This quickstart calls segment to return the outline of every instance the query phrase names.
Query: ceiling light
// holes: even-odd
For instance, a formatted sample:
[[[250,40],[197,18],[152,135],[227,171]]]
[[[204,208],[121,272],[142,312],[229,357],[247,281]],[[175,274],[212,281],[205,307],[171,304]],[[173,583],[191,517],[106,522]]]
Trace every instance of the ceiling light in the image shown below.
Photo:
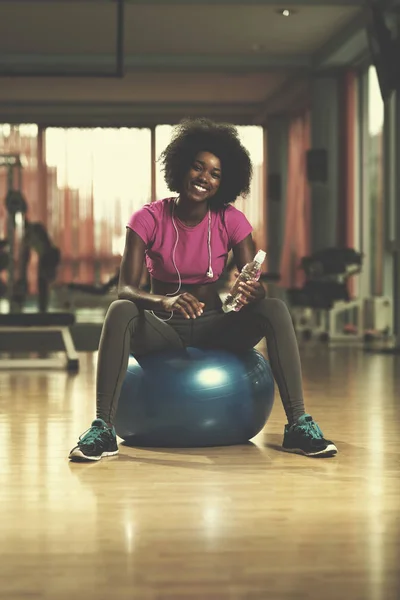
[[[286,8],[287,9],[280,9],[277,11],[281,16],[288,17],[292,15],[293,15],[294,11],[290,9]]]

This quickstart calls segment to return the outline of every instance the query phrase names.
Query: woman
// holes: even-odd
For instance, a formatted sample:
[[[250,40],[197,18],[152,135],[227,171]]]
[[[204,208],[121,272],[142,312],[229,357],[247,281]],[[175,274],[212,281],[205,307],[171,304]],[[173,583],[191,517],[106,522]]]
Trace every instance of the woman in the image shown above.
[[[284,434],[283,449],[312,456],[331,456],[337,453],[335,445],[324,437],[318,426],[304,410],[301,370],[297,341],[288,309],[281,300],[265,298],[264,287],[258,281],[242,284],[243,306],[239,312],[223,313],[216,284],[224,269],[231,248],[238,270],[253,259],[255,253],[251,226],[244,214],[232,206],[238,196],[248,194],[253,167],[248,154],[239,141],[237,130],[231,125],[216,124],[205,119],[183,121],[177,128],[173,139],[162,155],[166,184],[177,196],[146,205],[132,215],[127,226],[126,243],[121,265],[118,293],[119,299],[111,304],[104,323],[99,349],[97,372],[97,418],[69,455],[71,460],[95,460],[119,453],[113,422],[130,352],[137,358],[147,353],[190,346],[236,350],[252,348],[265,336],[269,358],[288,420]],[[144,260],[151,277],[151,293],[145,292],[139,288]]]

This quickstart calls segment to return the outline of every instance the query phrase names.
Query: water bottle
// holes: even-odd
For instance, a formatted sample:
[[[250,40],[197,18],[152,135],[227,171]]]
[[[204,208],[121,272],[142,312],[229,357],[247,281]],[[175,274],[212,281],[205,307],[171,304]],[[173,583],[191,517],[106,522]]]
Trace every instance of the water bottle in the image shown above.
[[[261,266],[264,261],[266,256],[266,252],[259,250],[255,256],[254,260],[244,266],[222,305],[222,310],[226,313],[233,311],[238,312],[242,306],[240,302],[241,294],[238,290],[239,285],[243,282],[251,280],[257,282],[261,274]]]

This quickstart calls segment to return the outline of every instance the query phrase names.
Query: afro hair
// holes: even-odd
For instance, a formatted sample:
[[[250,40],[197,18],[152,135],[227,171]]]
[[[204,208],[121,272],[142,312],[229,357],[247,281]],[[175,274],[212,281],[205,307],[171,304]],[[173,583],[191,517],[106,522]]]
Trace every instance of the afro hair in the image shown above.
[[[230,124],[217,123],[205,118],[186,119],[176,126],[174,132],[172,140],[162,153],[160,159],[163,166],[165,181],[169,189],[173,192],[180,193],[184,179],[199,152],[206,151],[212,153],[220,159],[222,176],[219,189],[212,201],[213,206],[220,206],[235,202],[239,196],[246,197],[249,192],[252,173],[252,163],[248,152],[241,143],[236,127]]]

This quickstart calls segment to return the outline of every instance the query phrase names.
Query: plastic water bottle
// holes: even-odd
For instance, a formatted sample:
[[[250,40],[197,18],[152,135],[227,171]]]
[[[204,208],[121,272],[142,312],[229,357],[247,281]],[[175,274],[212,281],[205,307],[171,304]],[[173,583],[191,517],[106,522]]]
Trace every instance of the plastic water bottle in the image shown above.
[[[240,303],[241,293],[237,291],[241,283],[252,280],[257,282],[261,274],[261,266],[264,261],[266,256],[266,252],[259,250],[253,260],[244,266],[227,296],[222,306],[222,310],[226,313],[233,311],[238,312],[243,305]]]

